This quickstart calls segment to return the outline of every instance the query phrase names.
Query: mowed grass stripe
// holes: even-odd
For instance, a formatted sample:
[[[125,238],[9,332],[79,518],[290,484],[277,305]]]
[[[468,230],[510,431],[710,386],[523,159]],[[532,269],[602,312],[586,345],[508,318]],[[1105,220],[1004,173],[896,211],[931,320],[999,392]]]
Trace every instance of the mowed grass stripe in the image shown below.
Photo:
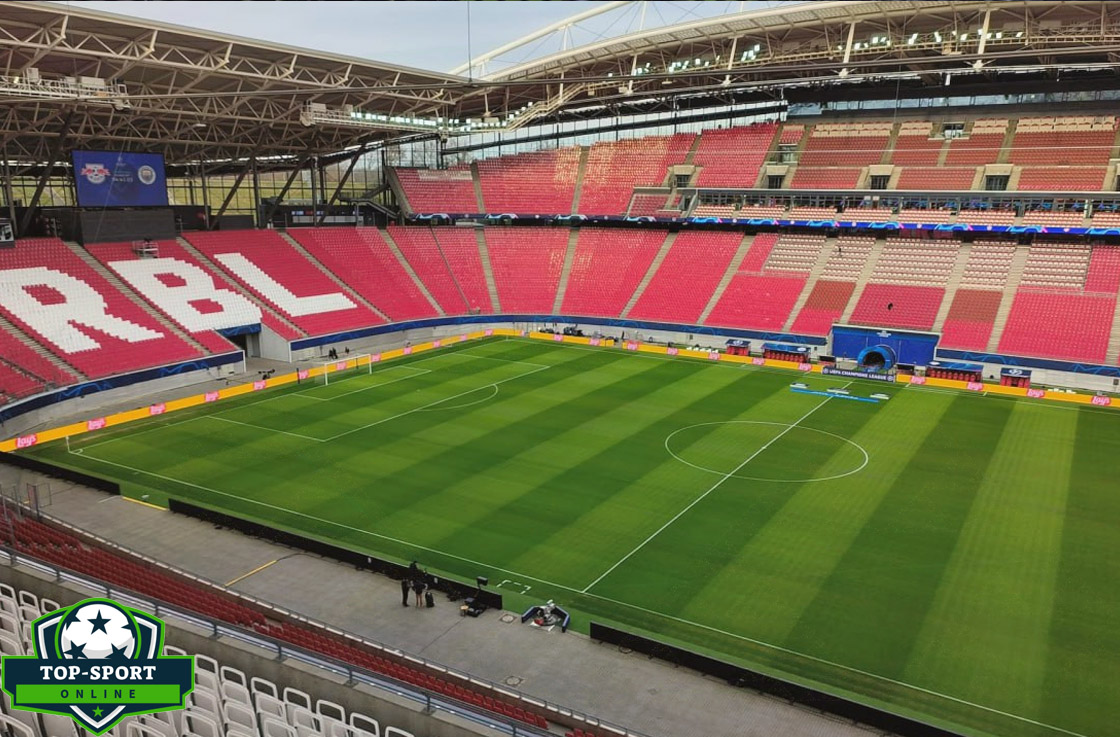
[[[589,415],[574,424],[561,416],[552,421],[559,433],[463,480],[410,512],[433,513],[455,503],[456,497],[482,498],[487,502],[461,512],[467,522],[432,546],[452,550],[475,548],[491,552],[487,559],[510,561],[506,566],[515,570],[537,570],[543,578],[573,585],[584,583],[611,555],[621,555],[628,543],[627,529],[645,518],[664,519],[663,515],[689,488],[682,489],[674,476],[635,476],[634,467],[647,457],[649,465],[657,468],[656,441],[670,427],[732,401],[748,403],[775,390],[774,384],[760,385],[752,377],[733,374],[718,377],[704,370],[676,370],[671,377],[663,370],[635,377],[602,413]]]
[[[358,432],[342,441],[319,444],[243,426],[220,424],[221,432],[216,432],[203,420],[140,435],[134,443],[127,438],[105,448],[95,448],[95,454],[117,463],[136,465],[137,458],[144,458],[144,469],[249,499],[256,499],[309,514],[346,516],[349,504],[376,501],[377,495],[370,494],[370,474],[361,452],[355,453],[354,444],[360,443]],[[188,498],[231,507],[255,517],[267,512],[249,501],[215,495],[193,487],[176,487],[173,482],[154,480],[154,486],[175,488]],[[414,413],[369,429],[372,434],[406,419],[432,426],[444,421],[442,413]],[[547,386],[549,382],[564,382],[566,375],[549,369],[515,381],[520,382],[536,379],[537,385]],[[458,380],[466,366],[431,373],[450,380]],[[315,404],[319,412],[330,413],[335,402]],[[571,369],[571,375],[590,375],[586,366]],[[387,505],[372,512],[384,515],[396,507]],[[376,448],[367,437],[365,448],[376,456]],[[345,521],[364,523],[368,518],[349,518]],[[377,491],[392,490],[392,486],[376,486]],[[402,429],[382,431],[389,437]],[[314,463],[308,463],[308,452],[314,452]],[[505,365],[490,360],[479,363]],[[411,406],[420,406],[417,399]]]
[[[1094,737],[1118,734],[1117,717],[1120,713],[1120,614],[1120,474],[1116,460],[1120,458],[1120,417],[1083,411],[1078,417],[1077,438],[1063,530],[1044,691],[1044,720]]]
[[[899,426],[894,434],[901,439],[893,450],[894,462],[905,464],[875,510],[784,643],[789,648],[890,679],[900,680],[939,582],[947,565],[976,492],[1014,405],[1009,403],[987,403],[972,397],[943,395],[952,400],[936,427],[919,446],[902,441],[908,428]],[[919,692],[905,693],[886,681],[854,677],[838,684],[856,685],[857,690],[889,701],[903,695],[929,707]],[[892,450],[880,453],[890,459]]]
[[[713,578],[733,563],[745,543],[781,508],[795,491],[797,485],[764,483],[733,477],[720,483],[722,477],[690,469],[694,491],[687,501],[694,500],[719,482],[720,486],[657,535],[597,585],[594,592],[714,626],[724,625],[729,609],[711,599],[697,600]],[[812,410],[812,420],[831,411],[845,412],[821,397],[793,394],[783,385],[779,391],[746,411],[726,419],[771,422],[775,425],[746,426],[753,431],[740,437],[750,438],[748,446],[727,449],[735,456],[724,460],[724,473],[731,471],[774,439],[779,438],[770,448],[779,447],[789,435],[781,434]],[[638,530],[637,542],[643,542],[659,525]],[[802,464],[798,471],[812,475],[818,470],[810,464]],[[704,442],[706,437],[689,435],[693,446]],[[735,593],[723,591],[715,598],[726,597]],[[680,504],[671,514],[678,514],[686,505]],[[666,465],[680,464],[679,460],[666,460]],[[749,465],[740,470],[744,475],[751,471]],[[733,631],[747,633],[733,623]],[[703,429],[713,433],[719,425]],[[687,444],[679,449],[687,455]]]
[[[906,680],[937,691],[970,698],[998,709],[1038,719],[1042,717],[1041,709],[1051,615],[1078,418],[1078,413],[1055,413],[1038,404],[1018,403],[1014,407],[974,500],[906,668]]]
[[[679,615],[724,629],[735,629],[767,642],[783,643],[805,608],[809,606],[877,507],[898,472],[879,461],[894,441],[890,429],[906,422],[921,437],[936,427],[941,410],[949,403],[939,396],[920,418],[914,416],[914,408],[901,403],[875,406],[835,400],[810,420],[814,426],[848,434],[856,442],[866,447],[873,460],[862,473],[839,480],[790,486],[777,490],[788,495],[752,535],[740,538],[738,550],[718,574],[708,579]],[[837,469],[826,462],[813,469],[801,465],[796,443],[787,443],[774,449],[785,454],[788,463],[809,474],[829,475]],[[747,494],[757,485],[739,483]]]

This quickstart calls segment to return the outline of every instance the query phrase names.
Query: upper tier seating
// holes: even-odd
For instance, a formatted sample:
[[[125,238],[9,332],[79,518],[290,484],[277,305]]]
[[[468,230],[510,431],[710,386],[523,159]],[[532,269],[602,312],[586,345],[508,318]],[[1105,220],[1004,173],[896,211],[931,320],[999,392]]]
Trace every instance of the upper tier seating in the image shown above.
[[[407,204],[413,213],[474,213],[480,210],[475,192],[472,175],[469,167],[456,167],[450,169],[440,170],[397,168],[396,174],[407,199]]]
[[[484,232],[501,311],[506,314],[552,315],[559,282],[565,261],[570,231],[557,229],[503,228],[486,228]]]
[[[798,166],[789,185],[793,189],[855,189],[858,185],[863,170],[856,168],[807,168],[803,166]]]
[[[975,166],[998,163],[1009,122],[1005,117],[998,119],[980,119],[975,121],[968,137],[950,139],[948,151],[944,162],[946,166]]]
[[[1024,168],[1020,175],[1016,189],[1024,191],[1052,191],[1056,190],[1075,191],[1099,191],[1105,188],[1104,180],[1108,169],[1104,166],[1094,167],[1036,167]]]
[[[267,231],[193,232],[187,234],[187,240],[239,283],[286,317],[289,321],[312,336],[325,335],[384,323],[382,318],[348,296],[342,288],[274,231]],[[370,249],[351,244],[340,249],[353,248],[364,255]],[[348,269],[358,264],[347,264]]]
[[[1008,159],[1012,163],[1023,165],[1065,166],[1091,164],[1108,165],[1116,135],[1117,119],[1113,116],[1078,116],[1060,117],[1023,117],[1018,122]]]
[[[743,239],[741,233],[698,231],[686,231],[678,234],[668,253],[628,316],[633,319],[677,323],[690,325],[698,322],[703,311],[727,270]]]
[[[628,213],[631,217],[654,216],[660,212],[667,200],[666,194],[635,194],[632,199]]]
[[[402,266],[378,230],[371,228],[301,228],[288,230],[290,234],[314,257],[334,273],[344,278],[345,283],[394,322],[400,322],[437,316],[437,312]],[[458,309],[454,314],[462,314],[466,308],[458,297]],[[443,283],[451,283],[445,266]],[[378,318],[374,324],[384,321]]]
[[[616,317],[620,315],[645,275],[665,240],[666,234],[662,231],[581,228],[561,309],[562,314]]]
[[[824,242],[824,236],[789,234],[779,235],[764,233],[755,236],[747,256],[706,320],[706,324],[730,327],[777,331],[783,328],[808,279],[808,269],[803,266],[810,259],[814,263]]]
[[[579,213],[590,215],[618,215],[626,212],[634,186],[663,186],[670,166],[684,161],[695,138],[695,134],[677,134],[669,137],[655,136],[592,144],[589,154],[578,207]]]
[[[1085,213],[1078,211],[1065,211],[1033,210],[1024,214],[1022,221],[1022,225],[1036,225],[1054,228],[1085,227]]]
[[[152,316],[117,289],[60,240],[44,238],[19,241],[14,249],[0,249],[0,311],[10,320],[66,362],[92,379],[194,359],[203,354],[169,331]],[[34,276],[25,271],[19,281],[15,278],[16,270],[36,269]],[[90,324],[74,322],[86,315]],[[67,305],[51,311],[50,306]],[[57,318],[61,313],[70,319]]]
[[[784,145],[799,144],[803,139],[805,130],[805,126],[800,124],[788,124],[783,126],[779,135],[779,143]]]
[[[902,169],[895,189],[902,190],[971,190],[976,173],[976,168],[925,168],[910,167]]]
[[[964,223],[981,226],[986,225],[1013,225],[1015,222],[1016,214],[1014,210],[962,210],[958,213],[957,220],[960,223]]]
[[[571,213],[581,151],[577,146],[560,149],[532,152],[481,160],[477,164],[485,212],[496,213],[529,214],[535,213],[562,214]]]
[[[133,261],[141,258],[135,251],[131,242],[119,243],[87,244],[86,248],[91,255],[108,268],[116,272],[120,278],[131,285],[134,291],[144,297],[143,285],[132,283],[125,274],[111,265],[116,261]],[[213,330],[196,331],[177,321],[168,312],[160,310],[165,317],[173,321],[208,350],[213,353],[227,353],[238,349],[228,340]],[[175,241],[157,241],[153,243],[159,250],[159,258],[182,260],[170,253],[181,248]],[[230,328],[254,324],[261,321],[256,313],[246,312],[240,320],[231,320]],[[200,301],[207,301],[206,293],[198,295]],[[156,300],[148,300],[156,309],[160,308]],[[167,278],[176,278],[169,274]]]
[[[485,314],[493,311],[474,228],[443,228],[435,229],[390,225],[388,232],[424,285],[448,315],[469,314]]]
[[[877,122],[845,123],[822,123],[815,126],[799,161],[799,167],[861,167],[879,164],[888,145],[893,125],[890,121]]]
[[[1116,228],[1120,227],[1120,212],[1098,211],[1093,214],[1091,222],[1091,227],[1102,228]]]
[[[695,187],[753,187],[770,148],[777,128],[777,124],[768,123],[742,127],[703,131],[692,163],[701,169]]]
[[[931,139],[933,124],[928,121],[904,121],[901,126],[891,160],[894,165],[905,167],[933,167],[937,165],[944,142],[940,139]]]

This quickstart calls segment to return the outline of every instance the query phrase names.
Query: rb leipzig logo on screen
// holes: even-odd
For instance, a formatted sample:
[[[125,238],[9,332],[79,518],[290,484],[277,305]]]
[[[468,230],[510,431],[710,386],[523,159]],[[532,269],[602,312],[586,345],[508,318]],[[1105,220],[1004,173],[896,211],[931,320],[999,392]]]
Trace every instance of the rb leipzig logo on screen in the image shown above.
[[[2,657],[2,686],[14,709],[67,716],[95,735],[101,735],[128,716],[183,709],[185,696],[194,689],[194,657],[162,655],[165,624],[158,618],[106,599],[89,599],[41,616],[32,625],[34,655]]]

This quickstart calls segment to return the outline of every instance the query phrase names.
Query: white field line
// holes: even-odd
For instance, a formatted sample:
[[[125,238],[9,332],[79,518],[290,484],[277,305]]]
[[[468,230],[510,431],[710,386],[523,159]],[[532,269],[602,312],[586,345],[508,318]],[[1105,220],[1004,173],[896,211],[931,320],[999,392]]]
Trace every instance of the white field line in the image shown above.
[[[326,442],[319,438],[292,432],[239,421],[215,415],[205,416],[201,419],[210,419],[251,428],[261,431],[275,433],[319,443]]]
[[[1028,724],[1052,730],[1073,737],[1090,737],[1085,735],[1041,722],[866,671],[689,620],[567,586],[519,572],[449,553],[433,548],[271,504],[118,463],[86,455],[86,458],[134,472],[300,517],[311,521],[377,538],[422,551],[508,574],[619,606],[666,619],[837,669],[942,699]]]
[[[489,387],[495,387],[504,383],[529,376],[551,368],[551,366],[542,366],[531,371],[464,391],[397,414],[335,435],[324,439],[324,442],[329,442],[352,434],[416,412],[426,410],[435,406]]]
[[[827,397],[809,411],[762,446],[729,472],[725,474],[701,495],[696,498],[669,520],[609,568],[602,574],[583,589],[580,593],[586,593],[675,522],[686,513],[736,474],[775,443],[828,403],[833,397]]]
[[[392,384],[401,381],[414,378],[426,374],[431,373],[431,369],[422,369],[414,368],[410,365],[403,365],[401,366],[393,367],[380,372],[373,372],[373,376],[393,370],[408,369],[416,373],[414,373],[391,380],[324,398],[311,395],[302,391],[292,394],[314,401],[327,402]]]

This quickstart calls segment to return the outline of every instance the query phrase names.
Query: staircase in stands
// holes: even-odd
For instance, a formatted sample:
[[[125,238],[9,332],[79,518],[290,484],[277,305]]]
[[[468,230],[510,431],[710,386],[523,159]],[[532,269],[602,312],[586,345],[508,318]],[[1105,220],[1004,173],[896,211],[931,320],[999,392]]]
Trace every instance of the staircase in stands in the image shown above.
[[[479,252],[485,279],[491,302],[493,314],[501,314],[502,310],[495,281],[488,245],[485,236],[485,229],[478,227],[472,229]]]
[[[388,230],[379,229],[377,231],[414,284],[424,296],[436,312],[440,315],[445,315],[446,313],[408,261],[404,256],[399,246]]]
[[[844,324],[848,323],[869,283],[870,278],[875,269],[884,247],[884,241],[880,239],[875,239],[871,246],[871,250],[856,281],[856,285],[848,304],[839,321]]]
[[[1021,283],[1029,252],[1027,246],[1016,249],[1008,275],[1007,281],[996,316],[987,348],[987,353],[996,353],[1010,314],[1014,299]]]
[[[722,298],[727,288],[735,276],[750,250],[753,244],[754,236],[744,235],[735,254],[728,265],[727,269],[697,320],[697,325],[703,325],[711,313]]]
[[[932,328],[933,332],[941,332],[959,288],[968,262],[971,255],[971,244],[963,243],[960,248],[956,262],[945,286],[945,293]]]
[[[258,305],[264,315],[268,316],[266,323],[272,323],[271,327],[284,331],[280,335],[286,339],[290,339],[307,336],[306,332],[298,327],[270,305],[262,300],[258,300],[255,295],[233,278],[218,264],[212,261],[185,239],[181,237],[175,240],[192,259],[204,268],[212,275],[220,281],[221,285],[233,290]]]
[[[827,237],[810,271],[809,276],[784,325],[782,330],[787,333],[792,330],[792,326],[797,316],[802,310],[821,276],[828,261],[828,256],[836,250],[837,237]]]
[[[668,254],[678,236],[679,232],[670,232],[666,236],[662,245],[643,278],[634,291],[619,317],[626,318],[642,296]]]
[[[578,245],[580,229],[573,229],[569,232],[563,265],[561,272],[553,307],[552,314],[558,315],[561,314],[562,307],[571,275],[575,255]]]

